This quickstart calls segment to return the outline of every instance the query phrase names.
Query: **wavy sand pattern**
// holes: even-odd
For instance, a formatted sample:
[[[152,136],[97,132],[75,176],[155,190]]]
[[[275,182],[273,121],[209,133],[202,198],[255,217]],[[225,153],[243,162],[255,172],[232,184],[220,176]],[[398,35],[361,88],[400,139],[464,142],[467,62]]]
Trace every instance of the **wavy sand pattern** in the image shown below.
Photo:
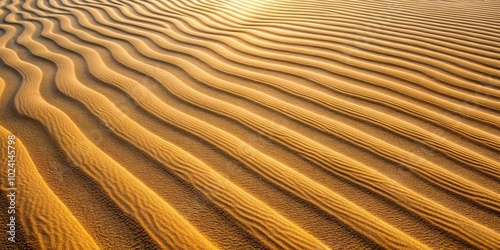
[[[1,180],[7,179],[7,141],[10,134],[16,135],[17,180],[21,195],[17,203],[18,243],[1,238],[1,246],[40,249],[493,249],[500,249],[500,4],[496,1],[455,0],[444,1],[152,0],[0,0],[0,97]],[[9,204],[4,194],[1,205]],[[1,224],[9,222],[2,215]]]

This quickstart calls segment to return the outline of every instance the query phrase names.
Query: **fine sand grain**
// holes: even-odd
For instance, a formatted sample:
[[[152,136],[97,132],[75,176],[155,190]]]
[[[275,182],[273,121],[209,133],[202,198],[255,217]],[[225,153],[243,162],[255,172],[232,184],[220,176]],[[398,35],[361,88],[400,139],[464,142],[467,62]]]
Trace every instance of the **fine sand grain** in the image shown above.
[[[468,0],[440,1],[406,1],[190,0],[0,0],[0,118],[2,198],[2,225],[8,224],[8,138],[15,134],[16,166],[16,243],[9,242],[5,232],[0,240],[0,249],[441,249],[500,249],[500,2]]]

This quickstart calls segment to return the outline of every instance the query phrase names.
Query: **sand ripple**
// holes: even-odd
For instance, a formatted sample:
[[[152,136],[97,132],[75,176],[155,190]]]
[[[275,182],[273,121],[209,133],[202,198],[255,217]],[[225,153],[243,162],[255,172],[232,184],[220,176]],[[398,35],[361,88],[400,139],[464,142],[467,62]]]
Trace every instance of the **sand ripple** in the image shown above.
[[[46,249],[117,249],[140,248],[179,249],[327,249],[382,248],[393,249],[462,248],[500,249],[500,51],[498,2],[492,1],[412,2],[368,1],[174,0],[100,0],[8,0],[0,3],[0,57],[5,68],[0,74],[2,159],[2,178],[6,178],[6,136],[16,134],[19,185],[23,194],[18,202],[19,236],[23,246]]]

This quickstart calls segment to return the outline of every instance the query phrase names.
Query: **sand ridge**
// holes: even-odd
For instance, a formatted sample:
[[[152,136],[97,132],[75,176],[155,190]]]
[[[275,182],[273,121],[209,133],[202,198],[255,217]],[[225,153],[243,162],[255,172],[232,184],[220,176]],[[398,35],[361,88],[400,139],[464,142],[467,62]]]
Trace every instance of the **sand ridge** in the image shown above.
[[[448,246],[487,249],[500,247],[500,231],[495,222],[500,220],[500,173],[499,152],[500,97],[499,62],[497,15],[486,12],[469,12],[463,17],[450,10],[446,15],[435,14],[409,2],[394,8],[389,3],[366,1],[245,1],[209,0],[144,1],[128,0],[89,1],[77,0],[26,1],[12,0],[1,3],[0,58],[12,73],[21,75],[20,89],[12,97],[11,107],[18,115],[38,121],[54,139],[55,145],[116,204],[120,211],[144,229],[147,241],[159,248],[182,249],[215,249],[221,246],[240,248],[246,244],[220,232],[207,232],[205,227],[181,212],[152,187],[145,185],[141,179],[153,177],[135,175],[91,141],[79,121],[41,93],[41,84],[49,84],[60,96],[80,105],[115,137],[140,152],[199,194],[201,198],[264,246],[271,249],[312,249],[345,248],[352,240],[337,238],[334,231],[326,237],[311,228],[316,224],[296,220],[291,213],[298,208],[291,204],[290,210],[272,206],[276,201],[254,191],[253,185],[265,184],[269,191],[282,193],[340,223],[356,237],[371,243],[373,248],[402,249],[440,248]],[[36,201],[44,197],[44,208],[31,215],[35,201],[21,206],[22,228],[31,247],[79,246],[86,248],[111,248],[115,235],[97,235],[70,213],[75,205],[66,205],[44,180],[45,166],[35,164],[38,155],[32,155],[19,141],[19,159],[29,171],[19,177],[34,184],[23,192]],[[218,171],[209,158],[201,158],[203,148],[184,148],[172,142],[158,131],[148,131],[148,121],[136,120],[112,99],[90,87],[86,81],[96,81],[125,96],[150,119],[162,123],[196,139],[228,157],[262,182],[246,183]],[[337,145],[315,140],[309,131],[340,141],[365,153],[355,155]],[[300,157],[308,167],[318,169],[321,175],[301,171],[302,167],[282,161],[288,153]],[[362,192],[380,201],[380,205],[368,205],[350,192]],[[253,141],[245,140],[245,135],[258,136],[272,147],[264,151]],[[2,140],[16,128],[4,118],[1,124]],[[345,189],[330,185],[322,175],[337,179],[353,188]],[[436,241],[424,231],[433,229],[443,233]],[[242,129],[233,131],[226,129],[218,119]],[[396,222],[422,220],[413,228]],[[20,140],[38,142],[34,136],[19,134]],[[41,68],[49,65],[54,69],[50,79]],[[274,116],[294,122],[293,127],[277,121]],[[392,179],[402,169],[411,176]],[[477,9],[488,9],[489,3],[477,3]],[[184,110],[201,111],[208,119]],[[370,157],[384,163],[372,167]],[[381,138],[377,132],[391,134],[391,138]],[[142,82],[135,75],[142,76],[152,82]],[[443,129],[447,133],[437,133],[429,128]],[[402,219],[393,218],[393,208]],[[87,77],[81,77],[81,69],[86,69]],[[429,151],[414,151],[421,146]],[[66,223],[75,230],[62,227]],[[473,216],[470,209],[480,212]]]

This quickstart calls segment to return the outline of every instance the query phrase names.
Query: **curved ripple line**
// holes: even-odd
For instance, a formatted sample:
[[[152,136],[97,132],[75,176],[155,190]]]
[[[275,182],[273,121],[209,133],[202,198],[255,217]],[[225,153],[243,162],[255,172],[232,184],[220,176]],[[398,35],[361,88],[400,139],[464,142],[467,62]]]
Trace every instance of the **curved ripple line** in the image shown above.
[[[214,249],[215,247],[194,228],[166,202],[88,140],[68,116],[63,112],[46,102],[42,97],[38,89],[42,78],[43,72],[37,67],[21,60],[14,51],[5,47],[6,42],[14,36],[12,29],[7,28],[3,23],[0,27],[6,27],[7,34],[1,37],[1,51],[0,56],[4,62],[12,67],[22,75],[23,83],[14,100],[16,109],[19,113],[32,118],[44,125],[51,135],[55,137],[61,148],[75,165],[80,167],[84,172],[99,183],[108,196],[125,212],[137,220],[159,246],[190,249]],[[24,31],[17,37],[17,41],[36,51],[40,48],[30,36],[35,28],[33,24],[23,22]],[[12,13],[6,16],[6,23],[17,23]],[[10,5],[6,7],[14,13],[19,12]],[[136,204],[142,204],[138,210]]]
[[[329,249],[326,245],[278,213],[261,201],[255,198],[216,172],[204,163],[187,152],[168,142],[141,127],[138,123],[130,119],[106,98],[97,92],[90,90],[77,80],[73,63],[68,58],[46,51],[44,56],[58,64],[58,72],[56,79],[56,85],[63,93],[74,98],[83,104],[95,115],[105,122],[106,126],[116,134],[167,167],[181,179],[191,184],[208,198],[212,202],[235,218],[250,233],[270,247],[281,248],[306,249]],[[53,25],[45,19],[39,19],[43,24],[43,36],[53,37]],[[57,38],[52,38],[60,44],[64,43],[68,44],[67,39]],[[72,44],[73,49],[80,46]]]
[[[93,239],[65,205],[50,188],[39,173],[28,152],[24,146],[20,138],[16,137],[14,146],[16,154],[15,162],[18,167],[16,173],[16,178],[17,186],[22,188],[22,195],[18,195],[16,219],[18,218],[28,239],[30,245],[43,249],[54,249],[58,248],[71,249],[100,249]],[[0,138],[2,138],[2,145],[0,154],[1,166],[8,166],[7,148],[6,139],[12,133],[0,125]],[[2,180],[7,180],[7,169],[2,169]],[[3,79],[0,79],[0,95],[4,83]],[[9,193],[8,192],[2,188],[2,192]]]
[[[199,107],[238,122],[267,137],[291,149],[317,165],[324,168],[357,184],[365,187],[400,204],[407,209],[417,214],[436,226],[459,237],[473,245],[480,247],[500,245],[500,236],[494,231],[450,210],[407,189],[370,168],[325,147],[288,129],[268,121],[243,109],[199,93],[184,85],[176,83],[175,77],[166,72],[157,70],[134,59],[127,56],[127,52],[118,46],[114,46],[110,44],[108,48],[116,59],[126,67],[147,73],[172,93],[182,99]],[[83,18],[80,22],[87,22]],[[483,235],[489,235],[486,239]]]
[[[237,95],[277,111],[296,120],[324,131],[329,127],[338,129],[327,129],[328,132],[368,149],[373,152],[391,147],[393,151],[398,152],[398,157],[391,156],[391,150],[378,151],[377,153],[391,160],[398,159],[415,159],[415,157],[384,142],[359,131],[343,126],[339,129],[340,123],[332,121],[326,121],[324,117],[316,115],[305,110],[300,110],[297,115],[297,107],[250,89],[236,86],[225,80],[211,76],[210,73],[201,71],[195,66],[177,58],[159,54],[149,49],[145,44],[133,37],[127,37],[121,34],[113,36],[129,42],[138,49],[138,51],[148,57],[168,63],[172,63],[180,67],[200,81],[218,89]],[[364,107],[332,98],[320,92],[307,91],[312,98],[317,96],[332,109],[365,121],[370,122],[431,147],[454,159],[473,167],[493,177],[500,178],[498,163],[483,156],[411,124]],[[212,61],[201,53],[191,51],[191,55],[201,58],[207,63],[219,69],[232,69],[242,75],[242,71],[228,64],[219,65],[217,61]],[[136,33],[149,38],[162,47],[178,50],[178,46],[165,44],[160,37],[138,31]],[[250,74],[250,77],[264,79],[268,82],[275,82],[279,79],[273,79],[264,75]],[[102,22],[106,22],[97,12],[93,12],[93,17]],[[110,36],[117,33],[110,31],[105,32],[93,29],[103,35]],[[297,84],[287,80],[286,85],[300,89]],[[375,141],[374,145],[366,145],[366,141]],[[361,135],[353,139],[352,134]],[[415,162],[423,162],[418,157]],[[411,168],[420,164],[410,164]],[[324,122],[318,126],[318,121]],[[434,165],[428,169],[437,168]],[[134,30],[133,27],[127,30]],[[400,160],[395,160],[400,164]],[[363,138],[372,138],[367,140]]]

